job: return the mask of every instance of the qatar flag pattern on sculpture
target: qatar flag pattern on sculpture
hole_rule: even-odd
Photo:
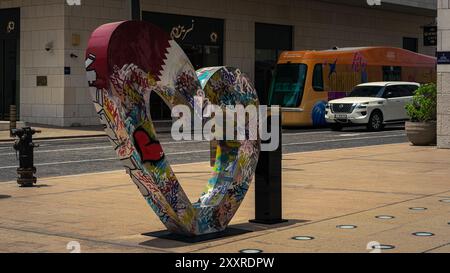
[[[239,69],[224,67],[205,68],[195,72],[189,60],[177,43],[159,28],[149,23],[134,21],[127,21],[103,25],[94,31],[90,39],[86,55],[86,63],[87,77],[97,113],[114,148],[132,180],[159,218],[171,232],[189,235],[200,235],[224,230],[236,212],[248,189],[256,168],[260,147],[260,140],[219,141],[216,160],[212,176],[207,183],[206,188],[197,202],[191,203],[181,186],[165,156],[163,148],[157,138],[150,114],[150,94],[155,91],[170,108],[182,104],[194,110],[194,97],[201,97],[204,102],[222,106],[241,104],[245,106],[259,104],[256,92],[249,80]]]

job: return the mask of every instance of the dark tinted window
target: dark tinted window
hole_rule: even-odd
[[[403,40],[403,48],[414,52],[418,52],[418,39],[416,38],[404,37]]]
[[[387,88],[386,86],[383,97],[386,98],[393,98],[402,97],[402,88],[399,86],[388,86]]]
[[[379,97],[381,96],[380,92],[381,93],[382,86],[357,86],[359,87],[355,87],[350,94],[349,97]]]
[[[313,79],[313,83],[312,83],[314,91],[324,91],[323,72],[322,64],[317,64],[314,66]]]
[[[395,86],[391,86],[387,87],[384,93],[384,97],[394,98],[397,97],[404,97],[413,96],[414,91],[417,90],[418,86],[412,85],[397,85]]]
[[[270,96],[269,100],[271,105],[279,105],[283,107],[298,107],[301,103],[302,98],[303,94],[307,71],[307,65],[303,64],[279,64],[276,68],[274,79],[272,82],[270,92]]]
[[[413,85],[406,85],[404,86],[406,90],[405,92],[405,96],[413,96],[415,91],[419,88],[419,86]]]
[[[401,79],[401,67],[397,66],[383,66],[383,81],[400,81]]]

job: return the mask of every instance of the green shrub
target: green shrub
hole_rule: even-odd
[[[419,122],[436,121],[437,93],[436,83],[431,83],[420,86],[414,93],[413,99],[412,103],[407,104],[406,109],[408,115],[413,122]]]

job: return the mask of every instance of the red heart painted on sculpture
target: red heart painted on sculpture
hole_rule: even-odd
[[[164,153],[159,141],[153,140],[144,129],[138,128],[133,135],[136,145],[136,147],[140,155],[143,162],[156,162],[162,160],[164,157]]]

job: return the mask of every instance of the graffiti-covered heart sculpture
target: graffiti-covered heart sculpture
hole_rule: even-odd
[[[195,107],[194,99],[200,97],[209,103],[223,107],[239,104],[245,106],[258,104],[257,94],[250,81],[239,69],[224,67],[214,67],[201,69],[196,72],[181,48],[169,35],[150,23],[134,21],[126,21],[103,25],[94,31],[90,38],[86,55],[86,66],[88,81],[96,110],[120,160],[145,199],[170,232],[192,236],[210,233],[224,230],[239,207],[248,189],[254,174],[260,149],[260,140],[228,140],[218,141],[216,161],[212,176],[207,182],[207,186],[197,202],[191,203],[182,188],[171,167],[157,138],[150,114],[150,94],[155,91],[171,109],[178,105],[184,105],[191,109]]]

